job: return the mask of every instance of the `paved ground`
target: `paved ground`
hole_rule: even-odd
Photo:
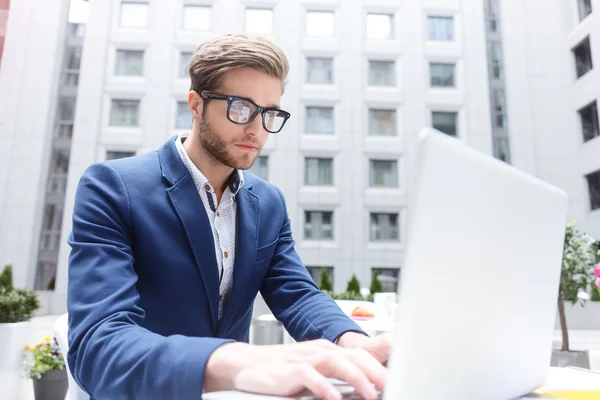
[[[579,330],[570,332],[571,347],[574,349],[586,349],[590,351],[591,357],[592,369],[600,370],[600,331],[594,330]],[[26,343],[34,344],[44,339],[45,336],[53,336],[53,326],[58,316],[44,316],[42,317],[37,317],[32,320],[32,328],[27,334],[25,339]],[[32,381],[24,379],[22,381],[20,398],[15,400],[34,400]],[[560,337],[560,332],[558,331],[554,334],[557,341]]]

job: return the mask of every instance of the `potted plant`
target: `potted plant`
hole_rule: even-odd
[[[590,368],[589,351],[574,351],[570,349],[566,314],[565,309],[565,301],[573,306],[584,306],[589,298],[588,290],[593,280],[594,262],[598,251],[591,237],[575,228],[575,223],[573,222],[566,227],[561,275],[560,280],[558,298],[558,309],[562,339],[562,345],[560,350],[554,350],[552,354],[551,365],[562,367],[569,365]]]
[[[57,342],[55,338],[53,341],[50,337],[46,337],[44,341],[38,344],[34,347],[25,346],[24,352],[25,375],[33,381],[35,400],[64,400],[68,389],[68,379],[64,359]]]
[[[320,290],[322,290],[328,292],[332,292],[332,285],[331,280],[326,268],[324,267],[323,266],[320,272],[320,281],[319,286]]]

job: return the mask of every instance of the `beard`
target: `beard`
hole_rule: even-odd
[[[200,133],[199,137],[200,145],[213,164],[218,165],[223,165],[235,169],[246,170],[251,168],[261,149],[259,148],[255,155],[244,153],[237,156],[233,155],[231,151],[228,150],[228,143],[217,135],[213,131],[204,114],[200,126]]]

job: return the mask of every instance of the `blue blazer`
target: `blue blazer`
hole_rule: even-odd
[[[248,341],[253,304],[259,290],[269,307],[293,338],[299,341],[322,338],[333,341],[346,331],[360,331],[359,327],[344,314],[330,297],[318,289],[296,253],[284,198],[278,188],[246,172],[244,185],[237,195],[238,223],[232,292],[222,319],[218,322],[219,280],[211,228],[202,202],[191,176],[177,153],[174,136],[158,150],[135,157],[94,164],[85,171],[78,185],[74,206],[72,232],[67,240],[71,247],[68,281],[69,344],[68,361],[76,382],[95,399],[200,399],[203,389],[205,367],[211,352],[228,341]]]

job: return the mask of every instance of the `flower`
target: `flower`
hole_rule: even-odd
[[[47,342],[50,342],[51,338],[50,340],[50,337],[46,336],[44,340]]]
[[[39,343],[35,347],[24,346],[24,358],[23,362],[25,367],[25,373],[26,377],[36,380],[41,378],[44,373],[51,370],[65,370],[65,363],[59,346],[49,337],[45,337],[43,342]]]
[[[594,273],[597,278],[600,278],[600,265],[599,265],[594,268]]]
[[[600,278],[597,278],[595,284],[596,282],[596,287],[597,285],[600,289]]]

